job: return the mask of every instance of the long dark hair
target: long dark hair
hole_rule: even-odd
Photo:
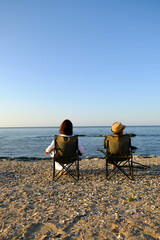
[[[73,125],[71,121],[67,119],[63,121],[60,127],[59,132],[61,134],[68,135],[72,135],[73,133]]]

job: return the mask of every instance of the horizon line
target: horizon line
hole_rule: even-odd
[[[0,127],[1,128],[59,128],[59,126],[2,126],[4,127]],[[141,125],[136,124],[138,125],[126,125],[126,127],[156,127],[160,126],[160,125],[156,124],[150,125],[147,124],[143,125],[139,124]],[[78,127],[111,127],[111,125],[75,125],[77,126],[73,126],[73,128]]]

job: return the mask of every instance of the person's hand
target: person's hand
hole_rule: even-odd
[[[50,153],[45,151],[45,153],[48,157],[49,154]]]

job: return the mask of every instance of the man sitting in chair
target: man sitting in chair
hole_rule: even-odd
[[[123,131],[126,127],[126,126],[119,122],[115,122],[112,126],[111,131],[113,132],[113,136],[111,135],[106,136],[105,140],[104,141],[104,149],[105,147],[107,151],[106,154],[106,177],[108,180],[118,171],[119,171],[132,180],[134,179],[133,170],[132,151],[132,149],[136,149],[136,147],[132,147],[131,144],[131,137],[136,135],[132,134],[124,134]],[[113,169],[109,171],[108,166],[108,164],[112,164],[113,168]],[[123,168],[127,166],[129,167],[129,172],[128,172]]]
[[[123,130],[127,127],[119,122],[116,122],[112,124],[112,125],[111,131],[113,132],[113,136],[118,136],[123,135]]]
[[[113,142],[111,147],[110,145],[110,149],[111,153],[116,155],[117,154],[123,154],[123,152],[126,153],[126,148],[128,145],[128,140],[131,138],[125,137],[127,138],[123,137],[120,136],[128,136],[132,137],[137,135],[133,134],[125,134],[124,135],[123,130],[127,127],[120,122],[116,122],[112,124],[111,132],[112,131],[113,133],[113,135],[114,137],[118,137],[119,141],[118,140],[119,144],[114,145],[114,144]],[[107,136],[104,142],[104,147],[107,148],[106,142],[107,144],[107,138],[108,140],[112,137],[111,136]],[[132,146],[131,145],[131,150],[137,149],[136,147]]]

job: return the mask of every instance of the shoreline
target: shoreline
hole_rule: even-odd
[[[28,156],[30,157],[24,156],[12,157],[0,156],[0,161],[4,161],[2,160],[7,161],[5,160],[10,161],[8,160],[13,161],[13,160],[20,161],[34,161],[41,160],[39,161],[45,160],[49,161],[53,159],[50,157],[36,157]],[[133,155],[133,158],[153,158],[158,157],[156,158],[160,157],[160,156],[154,155],[148,155],[142,154],[144,155]],[[90,160],[95,159],[102,159],[105,157],[101,156],[87,156],[85,157],[81,156],[80,158],[81,160],[90,159]]]
[[[25,161],[21,159],[8,160],[4,158],[0,160],[0,239],[4,240],[9,239],[34,239],[38,240],[49,239],[82,239],[86,240],[91,239],[124,239],[128,240],[145,239],[160,239],[160,210],[159,212],[160,202],[159,194],[160,186],[160,156],[148,156],[144,157],[136,155],[133,160],[150,166],[150,168],[140,169],[135,168],[135,181],[128,180],[126,177],[119,173],[108,182],[105,178],[105,160],[101,158],[85,158],[80,161],[80,178],[79,182],[75,182],[72,178],[63,176],[56,182],[52,183],[52,163],[51,159],[43,159],[36,161],[31,157],[30,161]]]

